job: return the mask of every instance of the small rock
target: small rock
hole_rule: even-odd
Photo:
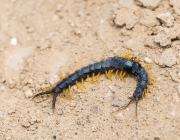
[[[169,46],[171,45],[171,41],[174,39],[179,39],[180,37],[179,25],[177,26],[175,25],[171,28],[169,28],[160,26],[156,26],[155,29],[157,30],[157,34],[154,38],[154,40],[155,42],[160,44],[162,47]]]
[[[155,12],[148,9],[143,9],[142,12],[140,19],[141,20],[139,20],[142,25],[149,27],[153,27],[157,25],[158,24],[158,20],[156,19]]]
[[[174,19],[174,18],[171,13],[167,12],[165,13],[159,14],[156,16],[165,26],[170,27],[173,25]]]
[[[114,117],[118,120],[123,120],[124,119],[124,115],[123,117],[122,113],[117,113],[119,114],[115,114]]]
[[[60,77],[57,75],[52,75],[49,80],[49,82],[52,86],[53,85],[59,81],[60,81]]]
[[[158,97],[156,97],[156,101],[159,102],[160,100],[160,98]]]
[[[21,124],[23,127],[27,128],[31,125],[27,119],[26,119],[22,121]]]
[[[135,26],[137,22],[136,19],[132,18],[130,18],[130,19],[126,21],[126,28],[130,30],[131,29]]]
[[[175,103],[179,103],[179,97],[178,93],[173,93],[173,102]]]
[[[15,86],[15,83],[13,79],[9,78],[8,77],[7,82],[11,89],[12,88]]]
[[[30,33],[34,32],[35,29],[32,27],[28,26],[27,29],[28,33]]]
[[[180,96],[180,83],[178,86],[178,92]]]
[[[4,114],[4,112],[2,111],[0,111],[0,118],[2,118]]]
[[[12,46],[16,46],[17,44],[17,38],[11,38],[10,43]]]
[[[161,0],[135,0],[135,3],[140,6],[143,6],[149,9],[153,10],[159,6]]]
[[[149,64],[152,63],[152,59],[148,58],[150,57],[145,57],[144,62]]]
[[[33,95],[33,93],[31,89],[27,89],[25,92],[25,97],[28,98],[32,97]]]
[[[176,64],[177,60],[175,55],[175,51],[174,53],[173,49],[169,48],[170,49],[167,49],[163,52],[158,61],[158,64],[161,66],[165,66],[163,65],[170,67],[171,67]]]
[[[74,32],[75,35],[81,35],[81,31],[79,29],[75,29]]]
[[[71,108],[72,107],[75,107],[76,106],[76,102],[72,100],[70,103]]]
[[[33,80],[31,79],[29,79],[27,83],[29,84],[33,84]]]
[[[121,27],[125,25],[126,25],[126,28],[129,29],[133,28],[136,24],[137,23],[137,19],[138,19],[137,15],[135,15],[135,11],[128,8],[123,7],[115,11],[114,22],[116,25]]]
[[[144,40],[144,46],[146,47],[153,48],[157,48],[159,45],[158,44],[154,42],[154,37],[152,36],[147,36],[149,37],[145,37]]]

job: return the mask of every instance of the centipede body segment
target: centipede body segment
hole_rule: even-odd
[[[141,97],[143,93],[147,88],[148,81],[149,79],[148,75],[146,71],[138,62],[131,60],[127,58],[120,57],[114,56],[116,57],[110,57],[81,68],[68,76],[61,81],[51,90],[43,92],[36,94],[33,98],[38,96],[40,95],[53,93],[53,95],[52,108],[56,108],[55,107],[56,98],[58,94],[63,92],[64,89],[66,89],[71,86],[78,83],[78,82],[82,82],[87,78],[89,78],[89,75],[92,74],[99,74],[97,75],[104,73],[110,77],[110,73],[114,70],[119,70],[128,72],[133,74],[137,76],[137,79],[138,83],[136,88],[134,92],[133,93],[131,101],[126,105],[128,106],[135,98],[136,100],[136,105],[138,100]],[[109,69],[109,74],[108,72]]]

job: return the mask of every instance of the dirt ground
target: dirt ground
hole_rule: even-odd
[[[0,7],[0,117],[0,139],[3,140],[68,140],[72,139],[77,140],[129,140],[133,139],[138,140],[179,140],[180,138],[180,70],[180,0],[67,0],[69,1],[61,0],[1,0]],[[110,80],[103,74],[97,83],[85,82],[86,89],[81,90],[74,86],[71,88],[73,95],[72,100],[65,98],[62,94],[57,97],[56,106],[55,110],[52,109],[52,95],[41,96],[31,100],[32,96],[61,80],[59,73],[69,74],[82,67],[99,60],[102,56],[105,58],[128,51],[135,57],[141,58],[141,65],[150,64],[151,68],[147,69],[148,73],[154,74],[155,80],[155,85],[151,87],[151,93],[148,92],[138,103],[138,113],[137,118],[135,113],[136,107],[134,102],[127,108],[122,110],[118,109],[129,101],[128,97],[132,95],[137,85],[137,80],[135,76],[128,74],[122,81],[113,74]]]

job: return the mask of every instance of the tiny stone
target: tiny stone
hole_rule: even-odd
[[[158,97],[156,97],[156,101],[158,101],[159,103],[160,99],[159,97]]]
[[[152,59],[148,58],[150,57],[145,57],[144,61],[149,64],[152,63]]]
[[[29,79],[27,83],[29,84],[33,84],[33,80],[31,79]]]
[[[30,33],[34,32],[34,28],[32,27],[27,27],[28,34],[29,33]]]
[[[25,92],[25,97],[28,98],[32,97],[33,95],[33,93],[31,89],[27,89]]]
[[[123,117],[122,113],[117,113],[119,114],[115,114],[114,117],[118,120],[123,120],[124,119],[124,115]]]
[[[10,43],[12,46],[16,46],[17,44],[17,39],[15,38],[11,38]]]
[[[159,6],[161,0],[135,0],[135,3],[140,6],[143,6],[149,9],[153,10]]]
[[[156,16],[165,26],[170,27],[173,25],[174,19],[174,18],[171,13],[167,12],[165,13],[159,14]]]
[[[75,101],[71,101],[70,104],[71,107],[75,107],[76,106],[76,102]]]
[[[29,121],[25,120],[24,119],[21,123],[22,126],[26,128],[28,128],[30,125]]]
[[[53,139],[56,139],[56,135],[55,136],[54,134]]]

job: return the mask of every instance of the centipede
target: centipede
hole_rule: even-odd
[[[113,71],[117,74],[116,75],[120,74],[120,78],[122,79],[126,74],[126,73],[130,73],[136,76],[137,78],[137,85],[129,101],[126,105],[122,106],[121,109],[128,107],[131,103],[131,102],[135,100],[136,102],[136,111],[137,109],[137,105],[139,100],[142,96],[142,95],[146,93],[149,88],[148,84],[153,84],[153,82],[150,77],[151,77],[151,75],[147,73],[147,72],[143,66],[137,60],[137,58],[133,57],[129,57],[129,55],[126,55],[126,57],[117,56],[111,57],[106,58],[94,63],[85,66],[64,78],[59,82],[51,89],[46,91],[41,92],[33,96],[32,100],[33,99],[38,96],[48,94],[53,94],[52,105],[53,110],[55,107],[56,99],[58,94],[60,94],[65,90],[76,84],[79,88],[79,85],[80,81],[85,88],[84,83],[85,79],[89,80],[91,74],[93,82],[95,74],[98,78],[101,74],[105,74],[110,80],[111,76],[111,74]]]

